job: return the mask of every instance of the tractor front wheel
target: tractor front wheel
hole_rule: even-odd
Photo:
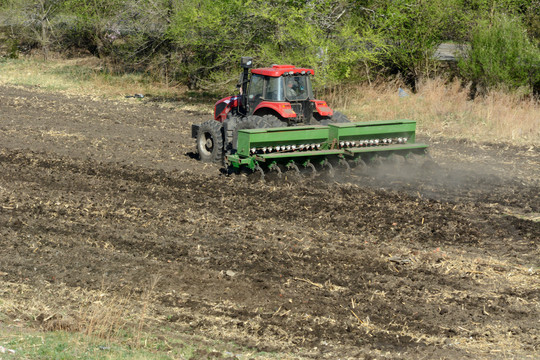
[[[223,125],[219,122],[214,120],[205,121],[200,127],[197,136],[197,150],[201,161],[209,163],[222,161],[223,157]]]

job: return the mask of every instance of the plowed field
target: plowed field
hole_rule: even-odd
[[[302,179],[288,175],[261,183],[249,175],[224,175],[218,166],[201,164],[193,155],[194,143],[190,138],[190,125],[207,119],[207,115],[189,113],[151,102],[105,100],[70,96],[22,87],[0,87],[0,312],[0,322],[23,321],[42,328],[87,331],[89,314],[99,297],[105,313],[114,303],[126,305],[117,315],[157,333],[178,332],[212,340],[231,342],[259,351],[276,352],[284,357],[341,359],[350,358],[540,358],[540,148],[436,139],[419,139],[429,143],[436,166],[382,167],[331,179]],[[199,353],[199,358],[231,358],[219,352]]]

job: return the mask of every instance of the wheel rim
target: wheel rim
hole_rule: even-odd
[[[201,137],[199,143],[199,148],[201,152],[208,156],[212,154],[214,149],[214,141],[211,134],[209,133],[204,133]]]

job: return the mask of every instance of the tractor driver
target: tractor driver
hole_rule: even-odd
[[[289,99],[296,99],[296,98],[298,95],[296,90],[298,87],[296,83],[293,78],[289,77],[287,78],[285,78],[286,86],[285,88],[286,92],[286,97]]]
[[[306,80],[305,76],[296,76],[292,77],[285,77],[285,87],[286,97],[290,100],[302,100],[307,99],[308,96],[306,84]]]

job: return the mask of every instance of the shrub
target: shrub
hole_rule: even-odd
[[[525,28],[517,17],[502,14],[494,16],[491,21],[480,21],[473,31],[470,52],[459,62],[459,67],[464,77],[473,81],[479,88],[490,88],[502,85],[515,89],[522,87],[532,89],[540,83],[540,49],[530,41]]]

